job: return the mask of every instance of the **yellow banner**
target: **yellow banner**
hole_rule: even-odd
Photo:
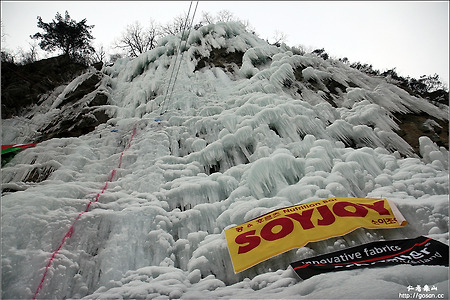
[[[240,225],[225,230],[228,247],[235,273],[240,272],[269,258],[295,248],[301,247],[310,242],[317,241],[346,234],[360,227],[372,229],[385,228],[394,228],[406,225],[406,221],[393,202],[386,199],[353,198],[337,197],[278,209]]]

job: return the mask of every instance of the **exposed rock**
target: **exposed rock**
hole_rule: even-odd
[[[89,107],[106,105],[108,101],[108,96],[102,92],[97,92],[99,93],[96,93],[94,98],[87,104]]]
[[[75,62],[66,56],[59,56],[38,61],[30,64],[22,65],[17,65],[10,63],[2,62],[1,67],[1,113],[3,119],[22,115],[26,112],[28,107],[38,102],[40,95],[44,94],[65,83],[69,82],[88,68],[85,65]]]
[[[41,182],[45,180],[52,174],[55,169],[50,167],[35,167],[27,176],[23,181],[24,182],[31,182],[36,183]]]
[[[65,96],[65,100],[58,106],[58,108],[64,105],[66,105],[77,102],[81,99],[86,95],[92,92],[96,89],[97,85],[101,80],[102,78],[102,74],[100,73],[94,73],[85,80],[73,91]]]
[[[96,72],[89,76],[71,92],[67,94],[65,98],[58,107],[61,111],[59,115],[49,124],[40,130],[41,134],[39,138],[40,141],[52,138],[73,137],[77,137],[88,133],[94,130],[96,126],[106,122],[111,117],[102,106],[108,104],[108,96],[99,86],[104,75],[100,72]]]
[[[222,68],[227,70],[231,72],[233,63],[239,67],[242,65],[242,60],[244,53],[239,51],[231,52],[227,52],[227,50],[223,48],[213,48],[210,52],[209,57],[199,57],[200,59],[197,64],[195,71],[196,71],[208,66],[213,66]]]
[[[434,117],[424,113],[422,114],[402,114],[398,113],[394,115],[400,128],[397,132],[413,149],[416,154],[420,156],[419,143],[419,138],[423,135],[428,137],[439,146],[449,149],[449,124],[448,120],[440,120]]]
[[[108,104],[108,94],[101,84],[104,74],[86,66],[75,62],[65,56],[58,56],[22,66],[2,62],[2,80],[1,84],[2,90],[2,119],[7,119],[17,115],[32,119],[33,115],[32,109],[38,105],[46,107],[41,113],[50,108],[55,98],[62,100],[55,108],[59,110],[57,114],[50,114],[50,119],[38,130],[38,137],[28,137],[33,141],[42,141],[56,137],[76,137],[91,132],[96,126],[107,121],[110,117],[106,109],[101,107]],[[77,87],[65,95],[61,94],[67,84],[74,80],[86,71],[90,73]]]
[[[101,70],[103,66],[103,62],[100,61],[100,62],[95,63],[92,65],[95,69],[99,71]]]

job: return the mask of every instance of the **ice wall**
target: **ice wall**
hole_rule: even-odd
[[[160,41],[159,46],[133,60],[123,59],[102,71],[109,77],[101,83],[111,96],[115,117],[92,132],[79,138],[51,139],[20,153],[2,170],[3,185],[11,190],[2,195],[2,298],[32,298],[49,258],[77,216],[103,187],[113,169],[117,169],[115,176],[97,202],[74,225],[74,231],[54,260],[38,298],[62,299],[67,298],[102,299],[143,298],[219,298],[274,297],[282,291],[284,296],[327,297],[342,298],[343,290],[358,295],[368,287],[364,284],[354,286],[355,277],[373,281],[375,272],[348,271],[346,276],[334,274],[299,282],[287,265],[293,261],[371,241],[428,235],[448,244],[448,151],[424,137],[420,139],[422,158],[414,155],[409,145],[395,133],[397,126],[392,116],[394,112],[425,112],[441,118],[447,117],[448,109],[439,109],[424,100],[411,96],[380,78],[370,77],[337,61],[325,60],[311,54],[299,55],[286,46],[274,47],[232,23],[206,26],[192,31],[181,57],[181,65],[171,98],[167,97],[168,83],[173,69],[180,36],[169,36]],[[394,200],[409,223],[406,228],[380,231],[359,229],[345,236],[308,244],[268,260],[238,274],[233,272],[223,230],[278,208],[335,196],[380,197]],[[383,269],[376,280],[401,290],[417,281],[412,275],[417,269],[441,288],[448,284],[448,275],[443,267],[432,268],[399,266]],[[217,48],[245,52],[237,74],[219,67],[209,67],[194,71],[200,55],[207,56]],[[51,168],[48,178],[41,182],[23,182],[36,166]],[[133,127],[137,132],[118,169],[121,153],[129,141]],[[391,296],[387,288],[382,296]]]

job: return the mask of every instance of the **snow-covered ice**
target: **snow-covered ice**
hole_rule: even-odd
[[[323,274],[301,281],[288,265],[294,261],[373,241],[428,236],[449,245],[448,205],[449,199],[448,151],[424,136],[420,138],[420,158],[398,134],[393,113],[424,112],[441,119],[448,118],[448,105],[439,108],[422,99],[410,95],[382,78],[370,77],[336,60],[325,60],[312,54],[302,54],[286,45],[276,47],[243,30],[237,23],[204,26],[191,32],[174,87],[168,85],[181,36],[168,36],[161,40],[158,47],[132,60],[124,59],[103,69],[102,89],[110,96],[109,110],[114,117],[90,133],[77,138],[50,139],[19,153],[2,170],[2,226],[2,299],[32,299],[49,259],[73,223],[75,229],[53,260],[37,299],[178,299],[278,299],[282,298],[333,299],[399,299],[399,293],[407,293],[409,286],[436,286],[435,294],[448,298],[448,267],[403,265]],[[276,256],[238,274],[234,274],[224,234],[225,229],[279,208],[337,196],[387,198],[395,203],[408,222],[404,228],[378,230],[358,229],[344,236],[312,243]],[[36,108],[26,123],[16,119],[2,120],[2,144],[25,142],[52,116],[57,114],[59,101],[88,76],[82,75],[66,86],[60,87]],[[234,64],[226,68],[210,66],[195,71],[200,55],[208,57],[217,48],[243,53],[241,66]],[[116,168],[115,176],[100,197],[78,221],[73,222],[103,187]],[[40,182],[26,181],[32,171],[49,177]],[[329,90],[329,82],[336,82],[343,89]],[[333,106],[325,98],[330,94],[339,105]],[[137,134],[125,152],[134,127]],[[118,169],[121,152],[124,159]],[[165,94],[173,88],[172,97]]]

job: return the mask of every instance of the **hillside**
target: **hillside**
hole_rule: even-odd
[[[1,104],[2,119],[6,119],[15,116],[19,116],[26,112],[32,105],[38,103],[40,96],[48,92],[65,83],[69,82],[86,70],[86,66],[79,63],[74,62],[66,56],[60,56],[38,61],[24,65],[19,65],[9,62],[2,62],[1,67],[1,87],[2,91],[1,98]]]
[[[135,299],[159,298],[182,299],[246,298],[395,299],[410,286],[432,285],[448,299],[448,267],[403,265],[329,273],[300,281],[288,264],[294,261],[374,241],[411,238],[424,235],[449,245],[448,212],[448,105],[412,95],[383,77],[365,74],[338,60],[327,59],[283,45],[271,45],[233,23],[204,26],[191,32],[187,41],[180,42],[180,36],[168,36],[159,41],[158,47],[132,60],[123,59],[99,71],[92,68],[51,89],[19,114],[13,112],[2,120],[2,145],[38,141],[39,145],[20,152],[2,167],[2,299],[32,298]],[[357,229],[345,235],[311,243],[276,256],[239,273],[234,273],[223,230],[280,208],[333,197],[388,198],[394,202],[408,222],[405,227],[393,229]]]

